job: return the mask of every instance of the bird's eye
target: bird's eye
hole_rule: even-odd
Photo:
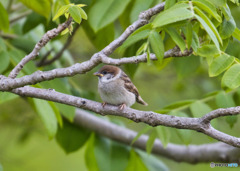
[[[108,73],[105,71],[103,71],[102,74],[104,74],[104,75]]]

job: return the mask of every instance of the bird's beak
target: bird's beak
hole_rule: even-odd
[[[99,73],[100,72],[95,72],[94,75],[99,77],[103,77],[103,74]]]

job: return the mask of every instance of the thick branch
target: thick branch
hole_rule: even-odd
[[[199,145],[192,145],[186,146],[169,143],[165,149],[160,140],[156,139],[153,146],[152,153],[180,162],[194,163],[207,162],[235,162],[240,163],[240,149],[228,145],[223,143],[218,143]],[[138,133],[131,130],[114,124],[95,116],[84,110],[78,109],[76,112],[76,116],[74,122],[75,124],[91,130],[97,133],[116,141],[121,142],[125,144],[130,145],[132,141]],[[133,145],[135,147],[141,149],[145,151],[146,149],[146,144],[149,137],[143,134]]]
[[[10,73],[9,76],[11,78],[15,78],[22,69],[26,63],[33,59],[37,56],[38,56],[40,49],[46,45],[50,40],[58,35],[71,24],[72,20],[72,18],[70,18],[64,23],[59,25],[58,27],[51,30],[44,34],[42,38],[35,46],[32,52],[23,58],[15,67]]]
[[[147,60],[147,55],[145,54],[137,56],[121,58],[119,59],[115,59],[108,57],[103,54],[100,55],[100,56],[96,58],[92,58],[89,60],[82,63],[77,63],[69,67],[65,68],[54,69],[50,71],[44,71],[46,72],[38,71],[34,72],[33,74],[24,76],[20,78],[10,79],[12,78],[7,78],[3,76],[0,76],[0,91],[8,91],[15,88],[21,87],[27,85],[31,85],[44,81],[51,80],[56,78],[67,77],[73,76],[77,74],[83,74],[91,70],[97,65],[101,63],[109,64],[118,65],[129,63],[135,63],[146,62]],[[172,56],[173,57],[178,57],[187,56],[191,54],[193,50],[187,50],[182,53],[178,48],[173,48],[173,49],[166,51],[164,57],[167,58]],[[157,60],[156,56],[153,54],[151,54],[150,59],[153,60]]]
[[[147,124],[151,126],[156,126],[160,125],[182,129],[188,129],[197,131],[205,134],[215,139],[236,147],[240,147],[240,138],[234,137],[219,131],[215,129],[208,123],[203,122],[205,115],[201,118],[192,118],[172,116],[163,114],[155,113],[151,111],[141,111],[126,107],[124,110],[119,110],[118,106],[107,105],[103,108],[101,104],[97,102],[82,98],[57,92],[52,89],[48,89],[50,90],[35,88],[27,86],[26,87],[18,88],[11,91],[22,96],[33,97],[65,104],[92,111],[99,114],[104,115],[111,115],[123,117],[131,120],[135,122],[142,122]],[[235,113],[230,113],[224,114],[224,116],[236,114],[240,113],[240,106],[235,108],[226,108],[226,111],[230,110],[231,111],[234,109]],[[221,112],[218,108],[213,114]],[[210,112],[207,116],[212,114]]]

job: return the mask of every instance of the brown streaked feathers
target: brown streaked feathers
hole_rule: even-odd
[[[136,101],[139,103],[143,105],[148,105],[147,103],[143,101],[143,100],[139,94],[138,90],[127,75],[122,71],[122,72],[121,76],[120,76],[125,83],[124,85],[126,89],[130,92],[133,92],[131,93],[135,94],[136,98]]]

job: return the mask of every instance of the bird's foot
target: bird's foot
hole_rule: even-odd
[[[122,110],[125,108],[126,104],[122,103],[124,104],[119,105],[119,109]]]
[[[102,102],[104,103],[101,103],[102,107],[104,108],[107,103],[106,102]]]

